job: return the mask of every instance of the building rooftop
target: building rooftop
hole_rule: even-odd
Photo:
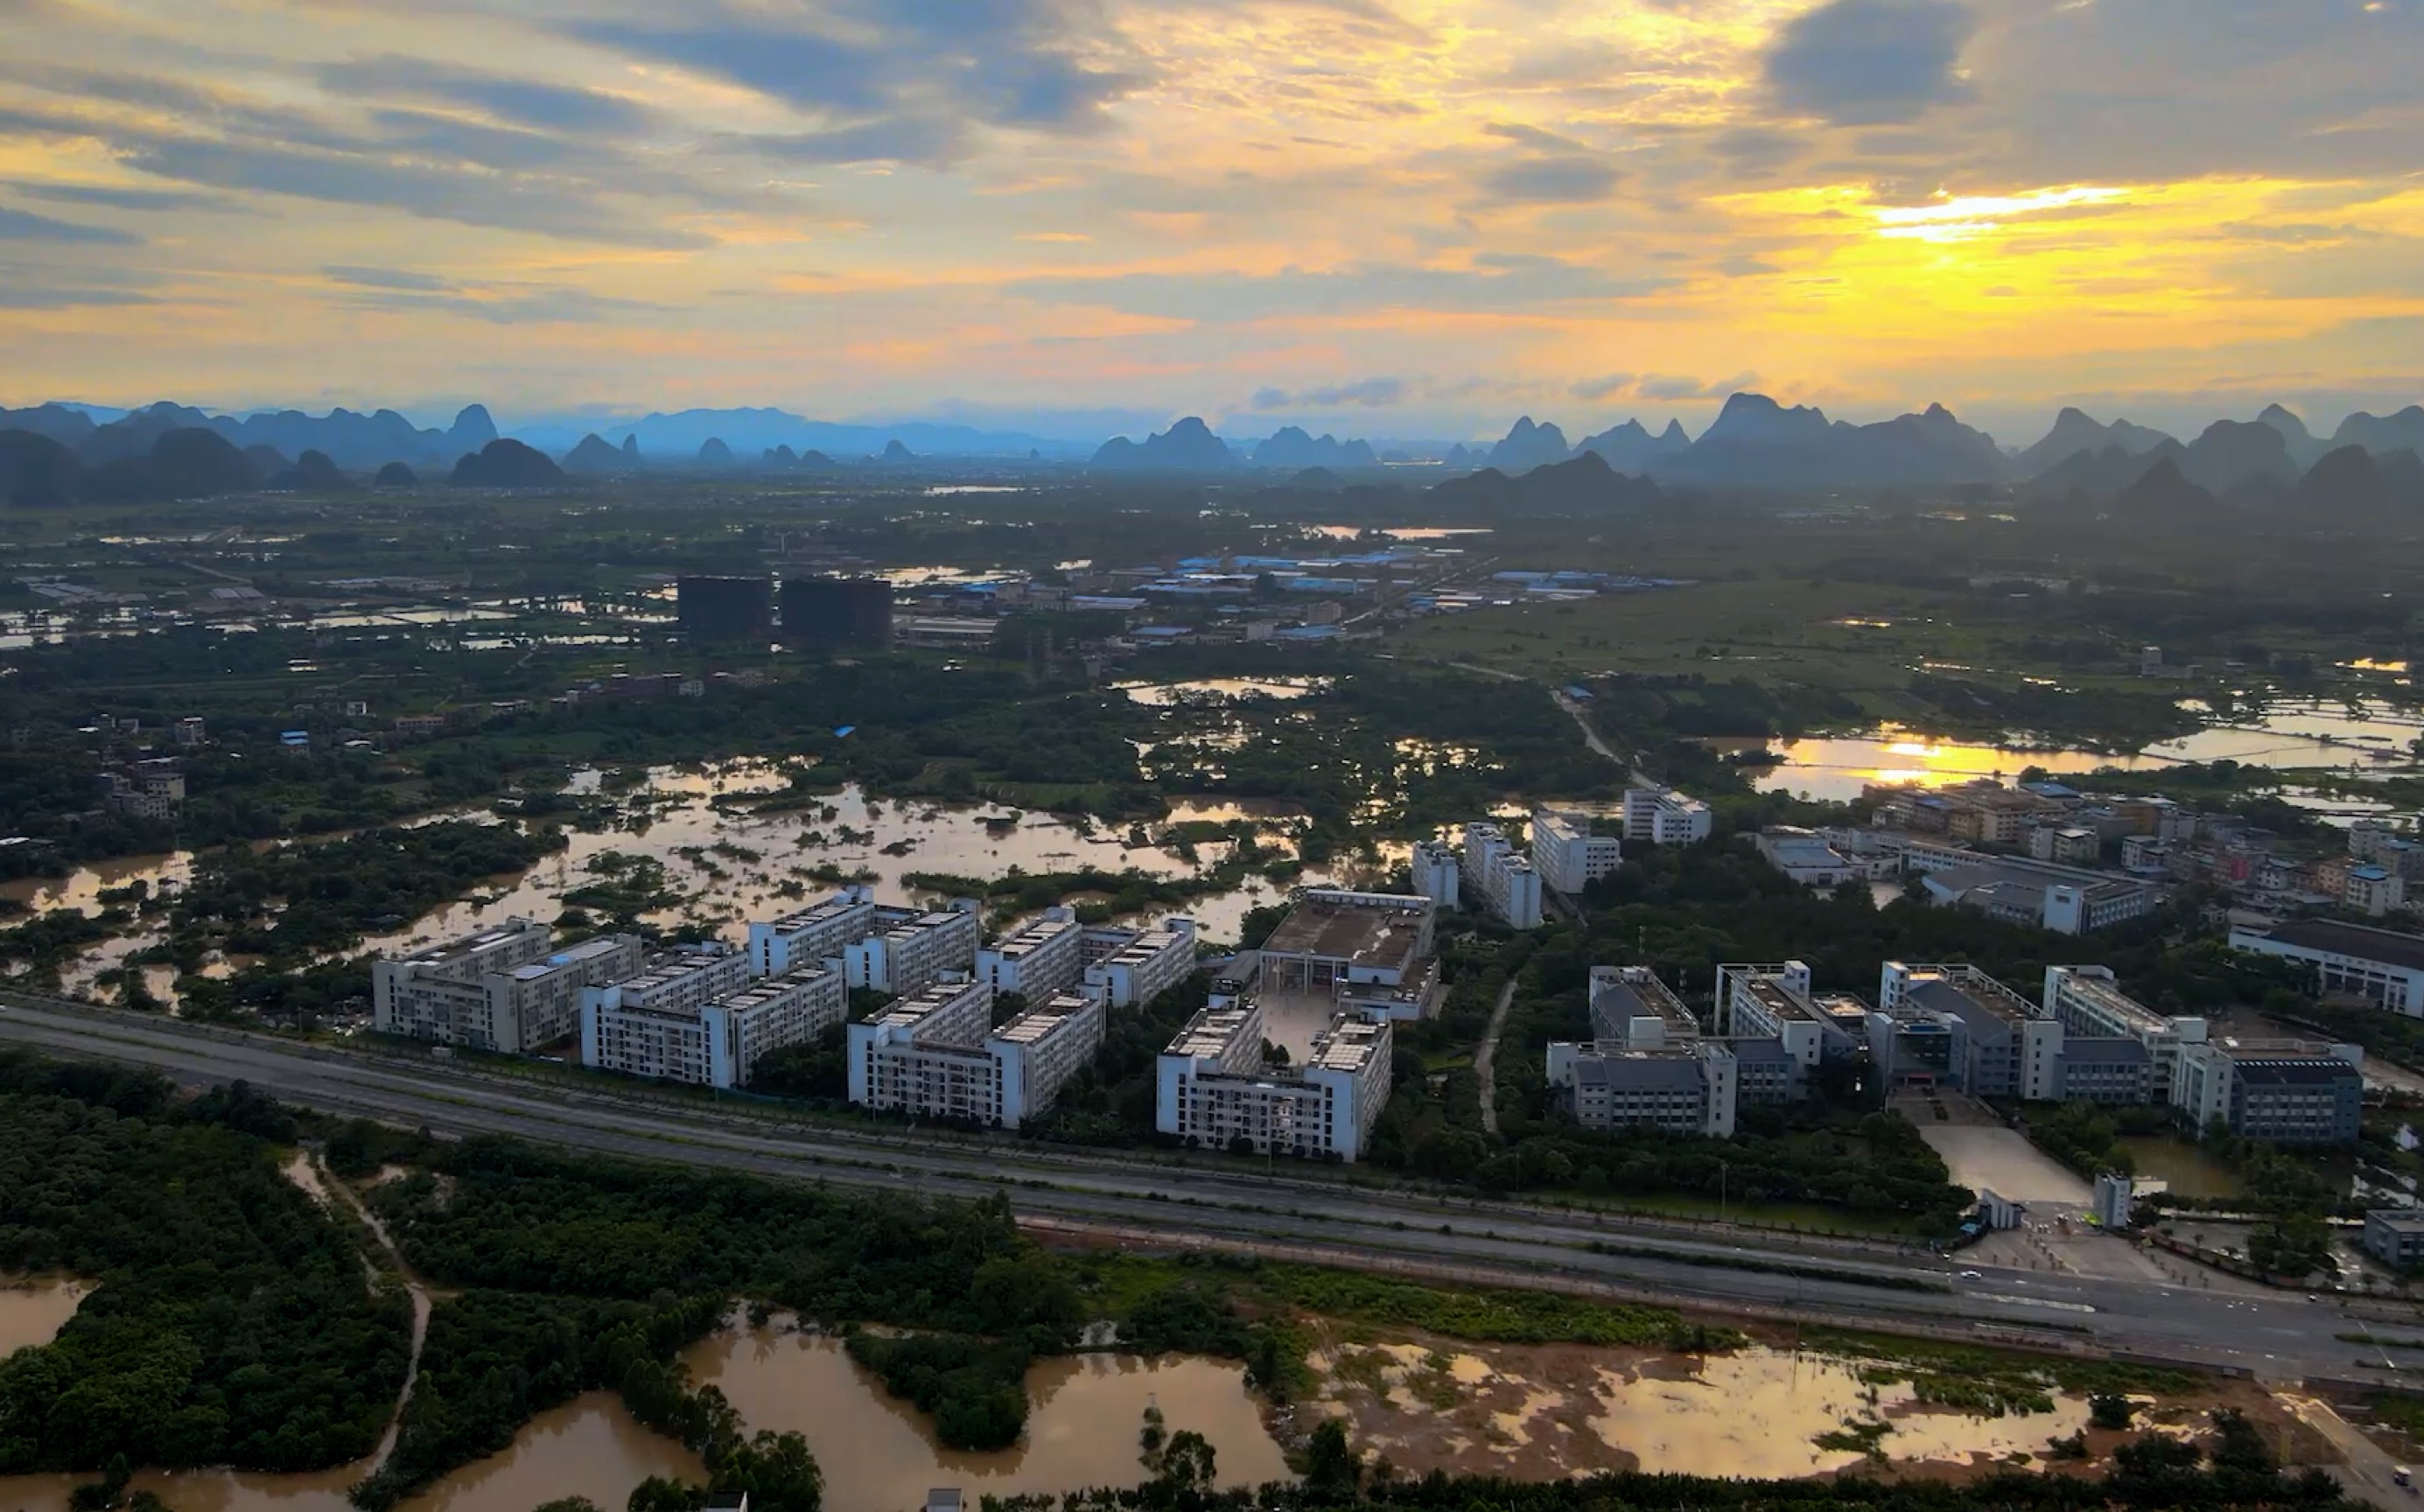
[[[869,900],[839,894],[809,907],[784,915],[773,920],[767,927],[778,934],[794,933],[855,909],[869,906]]]
[[[2414,970],[2424,970],[2424,935],[2312,918],[2291,920],[2269,931],[2269,939],[2306,949],[2352,957]]]
[[[1005,960],[1017,960],[1041,948],[1063,935],[1083,931],[1081,926],[1073,918],[1034,920],[988,948]]]
[[[1010,1043],[1030,1045],[1048,1038],[1074,1018],[1095,1009],[1098,1005],[1095,999],[1070,993],[1060,993],[1022,1013],[1009,1023],[992,1031],[991,1038]]]
[[[2152,1057],[2141,1041],[2129,1038],[2066,1038],[2063,1046],[2065,1061],[2073,1063],[2130,1064],[2144,1065],[2150,1062]]]
[[[614,985],[641,994],[676,982],[685,978],[724,964],[734,954],[727,948],[685,950],[672,958],[652,963],[636,975]]]
[[[981,983],[959,982],[934,984],[897,999],[869,1022],[877,1027],[915,1030],[926,1019],[954,1005],[971,992],[991,992]]]
[[[515,968],[511,975],[515,979],[525,980],[536,979],[562,968],[614,953],[624,947],[624,940],[613,935],[599,935],[555,952],[541,961]]]
[[[2365,1216],[2368,1224],[2379,1223],[2387,1226],[2394,1232],[2405,1234],[2424,1234],[2424,1214],[2406,1209],[2370,1210]]]
[[[2099,1011],[2149,1033],[2164,1032],[2171,1027],[2172,1020],[2167,1016],[2145,1006],[2106,979],[2074,972],[2067,977],[2066,993],[2094,1004]]]
[[[1589,1006],[1595,1020],[1617,1024],[1642,1017],[1656,1017],[1675,1033],[1696,1035],[1701,1030],[1697,1017],[1651,970],[1646,967],[1593,968],[1590,980]]]
[[[1387,1026],[1343,1014],[1315,1037],[1305,1067],[1351,1074],[1364,1070],[1388,1041]]]
[[[752,1009],[780,998],[812,980],[832,975],[821,967],[810,966],[798,968],[780,976],[758,979],[718,999],[718,1003],[727,1009],[738,1011]]]
[[[1388,904],[1355,903],[1333,898],[1302,896],[1261,947],[1265,953],[1347,962],[1357,967],[1411,974],[1419,960],[1426,926],[1436,908],[1429,899],[1416,895],[1364,895],[1397,899]]]
[[[1145,962],[1179,944],[1192,945],[1192,937],[1165,927],[1157,927],[1140,932],[1106,959],[1104,963],[1134,964]]]
[[[2235,1058],[2237,1077],[2243,1084],[2279,1086],[2322,1085],[2360,1076],[2357,1069],[2336,1058],[2326,1056],[2310,1058]]]
[[[1164,1054],[1198,1059],[1218,1059],[1257,1016],[1252,1008],[1241,1007],[1208,1009],[1197,1014],[1170,1044]]]
[[[536,926],[535,921],[517,916],[502,925],[452,940],[434,944],[402,957],[402,961],[419,964],[440,965],[470,958],[505,942]]]
[[[2007,987],[1971,967],[1960,971],[1916,976],[1907,995],[1925,1007],[1971,1020],[1983,1015],[2016,1026],[2034,1017],[2029,1003]]]
[[[1689,1050],[1603,1050],[1577,1058],[1573,1063],[1577,1087],[1603,1088],[1620,1086],[1624,1090],[1698,1090],[1704,1083],[1698,1057]]]

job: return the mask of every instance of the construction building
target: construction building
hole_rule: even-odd
[[[578,1029],[582,991],[594,984],[632,973],[642,963],[642,944],[629,935],[600,936],[557,950],[548,927],[518,917],[503,926],[397,958],[377,960],[372,966],[374,1027],[380,1032],[505,1054],[526,1053],[565,1039]]]
[[[1649,1126],[1669,1133],[1725,1138],[1733,1134],[1739,1096],[1735,1054],[1725,1042],[1697,1039],[1656,1048],[1620,1048],[1613,1043],[1552,1042],[1547,1048],[1547,1078],[1566,1112],[1585,1127],[1604,1130]]]
[[[1261,985],[1266,992],[1327,997],[1336,1010],[1398,1020],[1421,1019],[1435,1011],[1439,996],[1438,966],[1434,954],[1435,901],[1425,896],[1304,887],[1294,895],[1290,912],[1266,940],[1258,954]]]
[[[844,978],[849,987],[900,995],[913,994],[943,979],[947,974],[971,971],[982,934],[976,900],[962,899],[944,910],[927,911],[878,906],[872,932],[843,947]]]
[[[1048,1110],[1061,1087],[1092,1058],[1103,1041],[1107,1009],[1097,995],[1062,992],[1045,997],[998,1028],[988,1029],[995,994],[982,980],[933,985],[893,1003],[871,1022],[853,1024],[848,1028],[848,1094],[853,1103],[871,1108],[1013,1129]]]
[[[682,576],[677,580],[677,611],[678,629],[694,643],[751,642],[762,643],[771,635],[773,614],[773,582],[766,577]]]
[[[871,886],[852,885],[813,905],[767,921],[753,921],[748,925],[747,948],[753,970],[759,976],[779,976],[796,968],[840,958],[845,947],[863,939],[874,931],[878,912]]]
[[[975,975],[999,994],[1014,994],[1037,1002],[1078,983],[1085,977],[1084,928],[1077,922],[1073,909],[1055,906],[1041,918],[977,951]]]
[[[1708,804],[1661,785],[1629,787],[1624,796],[1622,838],[1626,841],[1654,845],[1693,844],[1708,839],[1713,832],[1714,815]]]
[[[1358,1158],[1390,1091],[1392,1073],[1391,1025],[1340,1013],[1316,1039],[1302,1065],[1272,1068],[1264,1064],[1263,1011],[1252,998],[1220,995],[1193,1018],[1157,1059],[1156,1128],[1195,1147],[1221,1150],[1247,1148],[1257,1154],[1352,1162]]]
[[[706,978],[694,972],[678,985],[662,979],[627,995],[611,986],[584,995],[581,1016],[582,1063],[592,1068],[642,1077],[727,1089],[748,1085],[761,1058],[776,1049],[809,1042],[844,1020],[848,999],[839,976],[820,966],[804,966],[779,976],[749,980],[701,1002],[694,991]]]
[[[1616,836],[1594,835],[1589,815],[1543,809],[1536,811],[1531,820],[1531,861],[1544,886],[1570,897],[1581,894],[1587,886],[1614,873],[1621,863],[1621,840]]]
[[[1528,859],[1516,850],[1498,825],[1478,820],[1464,827],[1463,885],[1471,889],[1484,908],[1518,930],[1536,929],[1544,919],[1541,881]]]
[[[880,579],[798,578],[783,581],[780,596],[782,636],[787,645],[812,647],[855,646],[880,648],[891,642],[894,597],[891,584]]]
[[[2228,941],[2233,948],[2304,962],[2316,969],[2320,993],[2362,997],[2376,1007],[2413,1017],[2424,1016],[2424,935],[2317,918],[2301,918],[2265,928],[2233,928]]]
[[[1134,935],[1107,955],[1084,966],[1082,979],[1088,992],[1102,997],[1110,1007],[1126,1007],[1148,1002],[1186,979],[1195,969],[1198,929],[1192,918],[1175,917]]]

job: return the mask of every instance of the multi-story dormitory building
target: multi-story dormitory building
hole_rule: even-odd
[[[626,935],[600,936],[557,950],[548,926],[517,917],[500,927],[373,964],[374,1027],[380,1032],[505,1054],[530,1053],[567,1038],[579,1028],[581,995],[590,985],[630,975],[642,964],[642,942]]]
[[[963,899],[943,910],[932,911],[878,906],[872,931],[843,947],[843,974],[848,986],[904,995],[944,979],[947,974],[971,971],[982,933],[976,900]]]
[[[748,1084],[759,1059],[773,1050],[810,1041],[844,1020],[848,996],[838,975],[821,966],[804,966],[776,977],[747,979],[714,995],[648,991],[645,981],[592,988],[585,995],[582,1016],[582,1064],[629,1075],[728,1089]]]
[[[1107,1008],[1098,995],[1064,992],[1046,997],[998,1028],[988,1028],[996,992],[987,981],[935,984],[896,1001],[872,1020],[848,1027],[848,1091],[851,1102],[871,1108],[1011,1128],[1048,1109],[1063,1083],[1091,1059],[1103,1040]]]
[[[2356,1137],[2363,1054],[2352,1045],[2211,1038],[2203,1018],[2162,1014],[2127,996],[2102,966],[2049,967],[2039,1000],[2025,998],[1970,964],[1886,963],[1874,1010],[1851,995],[1813,993],[1809,966],[1790,962],[1770,965],[1724,964],[1717,972],[1713,1035],[1647,967],[1600,967],[1591,972],[1592,1042],[1550,1046],[1547,1076],[1569,1113],[1588,1127],[1651,1124],[1674,1133],[1730,1134],[1737,1107],[1806,1096],[1810,1072],[1832,1062],[1857,1062],[1873,1087],[1938,1086],[1987,1098],[2175,1106],[2200,1131],[2218,1118],[2243,1137],[2290,1143],[2343,1143]]]
[[[1243,1140],[1255,1154],[1354,1161],[1359,1157],[1392,1089],[1392,1027],[1389,1020],[1341,1012],[1312,1042],[1310,1053],[1300,1064],[1271,1067],[1264,1059],[1264,1016],[1260,1004],[1233,983],[1224,983],[1157,1058],[1156,1128],[1193,1146],[1227,1150]]]
[[[1498,824],[1479,821],[1464,825],[1460,888],[1480,905],[1516,929],[1536,929],[1544,918],[1541,880],[1529,859],[1517,850]]]

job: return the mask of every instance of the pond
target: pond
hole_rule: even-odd
[[[2163,1180],[2172,1193],[2192,1198],[2235,1198],[2244,1194],[2244,1184],[2231,1168],[2197,1145],[2177,1136],[2124,1136],[2115,1142],[2132,1155],[2137,1175]]]
[[[874,1509],[917,1507],[931,1486],[959,1485],[972,1504],[978,1496],[1136,1484],[1147,1476],[1137,1458],[1144,1409],[1157,1406],[1169,1430],[1192,1429],[1213,1443],[1220,1484],[1255,1485],[1291,1475],[1237,1364],[1188,1357],[1144,1358],[1097,1353],[1043,1361],[1028,1375],[1030,1413],[1023,1443],[997,1454],[944,1450],[934,1441],[930,1420],[896,1398],[849,1359],[839,1341],[773,1326],[726,1331],[692,1349],[684,1357],[698,1383],[721,1388],[750,1426],[806,1434],[823,1470],[828,1506]]]
[[[91,1282],[71,1278],[14,1278],[0,1275],[0,1360],[21,1348],[47,1344],[56,1337],[93,1288]]]
[[[1940,788],[1989,776],[2013,781],[2022,770],[2034,766],[2057,776],[2086,775],[2098,770],[2160,771],[2183,763],[2226,760],[2288,769],[2345,769],[2354,764],[2368,776],[2414,768],[2413,741],[2424,734],[2424,717],[2379,700],[2339,701],[2275,701],[2251,718],[2222,724],[2132,753],[2106,753],[2016,739],[2000,743],[1947,740],[1890,724],[1859,735],[1817,737],[1790,740],[1712,741],[1725,750],[1772,750],[1784,761],[1757,772],[1751,780],[1759,789],[1787,791],[1821,800],[1851,801],[1870,783],[1915,783]],[[2311,805],[2331,811],[2361,811],[2371,805],[2316,799]]]

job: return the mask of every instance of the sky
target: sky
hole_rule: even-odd
[[[2063,403],[2181,430],[2286,401],[2320,429],[2424,396],[2424,0],[0,0],[0,402],[394,407],[435,422],[471,399],[511,417],[768,404],[822,419],[936,417],[1082,437],[1201,414],[1233,436],[1295,423],[1366,437],[1483,437],[1529,413],[1582,437],[1631,416],[1698,429],[1737,388],[1866,422],[1939,401],[2014,445],[2036,439]]]

